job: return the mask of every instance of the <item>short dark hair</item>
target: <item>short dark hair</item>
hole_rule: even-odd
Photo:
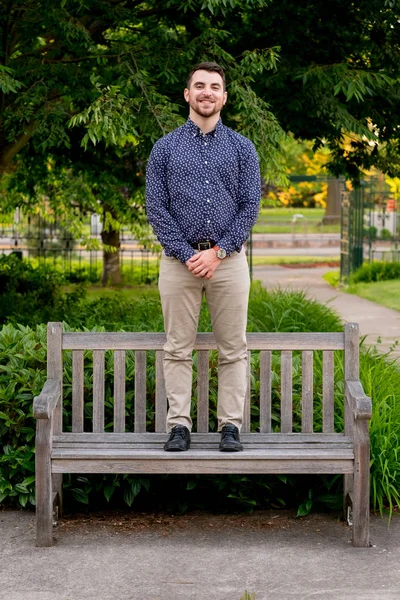
[[[199,70],[204,70],[210,72],[214,72],[218,73],[221,77],[223,82],[223,88],[225,92],[226,87],[226,83],[224,70],[221,66],[214,62],[203,62],[196,65],[192,70],[189,75],[187,79],[187,85],[188,90],[190,87],[192,78],[195,72]]]

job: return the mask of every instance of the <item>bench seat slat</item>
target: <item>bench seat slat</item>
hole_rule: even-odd
[[[162,350],[166,340],[165,333],[93,332],[65,332],[62,337],[62,348],[70,350],[94,349],[103,350]],[[344,333],[253,333],[247,333],[248,350],[285,350],[289,351],[298,350],[344,350]],[[208,350],[217,349],[213,333],[201,333],[196,336],[195,350]]]
[[[244,448],[243,454],[231,453],[220,453],[216,444],[214,448],[200,449],[192,449],[180,455],[179,460],[190,460],[200,457],[204,460],[218,458],[223,461],[263,459],[273,460],[290,459],[324,460],[329,459],[354,459],[353,449],[341,448],[279,448],[273,447],[266,449],[262,448],[252,449]],[[80,460],[91,458],[97,458],[107,460],[120,459],[127,460],[144,459],[170,460],[174,460],[178,453],[168,454],[161,448],[139,448],[135,447],[119,449],[111,448],[84,448],[80,447],[74,448],[55,448],[52,452],[52,459],[73,458]]]
[[[154,442],[140,442],[121,444],[113,444],[112,442],[105,444],[98,443],[86,444],[69,444],[57,443],[54,447],[54,451],[62,450],[64,451],[71,450],[75,450],[84,452],[91,449],[102,450],[105,452],[114,451],[121,451],[123,450],[132,452],[136,449],[158,450],[163,449],[165,440]],[[310,450],[327,451],[335,452],[339,449],[351,450],[352,446],[348,443],[335,443],[331,444],[322,442],[319,444],[295,443],[279,444],[279,451],[288,449],[292,449],[296,451]],[[271,450],[275,451],[278,447],[272,442],[261,444],[249,441],[245,443],[245,450],[254,451],[252,450],[260,451]],[[218,450],[219,442],[216,440],[212,442],[191,442],[191,449],[200,450]]]
[[[157,453],[143,457],[135,456],[134,460],[126,460],[119,458],[106,459],[93,457],[79,460],[75,458],[69,459],[52,459],[52,473],[131,473],[160,474],[164,473],[185,474],[307,474],[349,474],[353,472],[354,466],[354,457],[344,455],[337,458],[329,457],[301,457],[290,458],[290,456],[272,458],[264,455],[258,458],[246,456],[244,452],[236,453],[221,460],[221,452],[211,450],[208,455],[190,451],[182,453],[166,453],[161,450]],[[164,458],[167,454],[172,456]]]
[[[149,432],[141,434],[135,433],[128,433],[120,434],[107,432],[102,434],[86,433],[81,434],[73,433],[65,433],[53,437],[53,446],[60,444],[90,444],[94,443],[117,444],[154,443],[165,443],[167,437],[167,433],[153,433]],[[257,433],[249,433],[245,434],[241,434],[241,439],[244,443],[261,444],[271,443],[275,445],[286,444],[317,444],[326,443],[339,444],[344,443],[352,445],[352,439],[340,433],[327,434],[319,433],[310,434],[296,433],[283,434],[279,433],[269,433],[265,434]],[[220,433],[191,433],[192,444],[199,443],[199,444],[212,443],[219,443],[220,439]]]

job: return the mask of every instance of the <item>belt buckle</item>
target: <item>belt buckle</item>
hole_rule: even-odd
[[[201,251],[210,249],[212,246],[210,241],[206,241],[202,242],[199,242],[197,245],[198,250]]]

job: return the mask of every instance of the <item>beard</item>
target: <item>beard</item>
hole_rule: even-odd
[[[208,118],[213,116],[221,111],[223,104],[219,102],[210,102],[205,106],[203,106],[202,102],[191,102],[190,105],[191,108],[195,113],[204,118]]]

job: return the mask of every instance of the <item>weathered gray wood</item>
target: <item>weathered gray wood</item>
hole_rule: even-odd
[[[197,432],[207,432],[209,425],[209,351],[198,351],[197,370]]]
[[[345,341],[344,356],[344,367],[345,381],[352,380],[354,381],[359,379],[359,328],[357,323],[349,323],[345,325],[344,336]],[[353,424],[354,416],[348,402],[345,402],[344,411],[345,434],[349,436],[353,436]],[[346,512],[347,497],[353,494],[354,484],[354,474],[344,476],[344,483],[343,498],[344,512]]]
[[[198,433],[192,433],[191,449],[184,453],[166,453],[163,449],[167,405],[162,363],[165,334],[87,333],[65,334],[63,345],[74,349],[73,405],[77,416],[83,413],[83,350],[93,348],[93,433],[83,433],[83,416],[73,418],[73,433],[61,433],[60,422],[53,438],[51,411],[62,382],[60,362],[50,361],[50,373],[59,373],[39,414],[37,440],[38,545],[51,545],[52,525],[51,497],[62,495],[62,473],[249,473],[345,474],[345,498],[353,498],[354,545],[364,547],[369,544],[369,443],[368,420],[371,415],[371,401],[364,393],[358,378],[358,327],[347,324],[345,334],[280,334],[260,333],[248,335],[248,350],[260,350],[260,433],[247,433],[250,429],[250,368],[248,372],[248,386],[241,439],[245,449],[240,453],[221,453],[218,448],[220,437],[218,433],[208,433],[208,350],[216,347],[213,335],[202,333],[197,336],[196,347],[199,351],[199,384]],[[345,350],[345,435],[334,433],[334,408],[333,353],[334,349]],[[302,433],[292,433],[292,350],[303,350]],[[135,433],[125,433],[125,353],[126,349],[136,349],[135,398]],[[156,433],[146,433],[146,349],[156,349]],[[313,433],[313,359],[312,350],[323,349],[323,433]],[[114,349],[114,414],[115,432],[104,432],[104,353],[105,349]],[[281,433],[271,433],[271,350],[281,350]],[[61,334],[59,324],[49,324],[50,347],[56,348],[55,338]],[[49,390],[43,390],[41,402]]]
[[[271,416],[271,411],[272,407],[271,400],[271,393],[272,389],[271,384],[271,351],[261,351],[260,354],[260,433],[268,433],[272,431]]]
[[[104,360],[105,354],[104,350],[94,350],[93,353],[93,433],[100,433],[104,431],[104,404],[105,382],[105,377]]]
[[[63,368],[62,359],[62,323],[56,322],[49,322],[47,328],[47,378],[58,381],[59,383],[60,398],[54,411],[53,418],[53,429],[54,433],[60,433],[62,430],[63,411],[62,392]]]
[[[240,455],[240,460],[221,460],[222,453],[216,451],[213,460],[204,459],[191,455],[188,460],[182,460],[182,456],[187,453],[168,453],[172,456],[166,460],[151,460],[147,459],[121,460],[115,459],[111,460],[97,459],[82,460],[76,461],[75,459],[67,460],[53,459],[53,472],[68,473],[134,473],[157,474],[165,473],[182,474],[307,474],[343,474],[351,472],[353,465],[353,459],[349,458],[303,459],[298,458],[273,460],[266,458],[247,460],[243,457],[243,453],[230,453]],[[174,458],[179,455],[178,460]]]
[[[289,433],[285,434],[281,433],[250,433],[241,435],[241,439],[246,443],[251,441],[251,443],[257,443],[261,445],[271,443],[275,445],[286,444],[294,445],[305,443],[318,446],[323,442],[330,443],[346,443],[352,445],[352,438],[346,436],[340,433],[329,434],[319,433],[308,434],[300,433]],[[90,443],[116,443],[134,444],[142,442],[149,443],[156,442],[165,443],[165,433],[154,433],[150,432],[142,433],[126,433],[120,434],[109,432],[99,434],[93,433],[88,433],[78,434],[66,432],[53,438],[53,444],[67,443],[65,444],[74,443],[83,444]],[[220,439],[220,434],[216,433],[199,433],[193,432],[191,435],[192,444],[198,443],[202,444],[215,441],[215,443],[219,443]]]
[[[146,352],[141,350],[135,352],[135,392],[134,411],[135,433],[146,432]]]
[[[302,354],[302,431],[305,433],[313,433],[313,351],[303,351]]]
[[[370,511],[369,502],[370,480],[370,440],[367,420],[357,420],[354,427],[354,452],[355,456],[354,465],[353,515],[353,545],[356,547],[369,547],[369,525]]]
[[[334,355],[332,351],[324,351],[323,354],[323,431],[329,433],[334,432]]]
[[[58,497],[57,498],[58,514],[59,519],[63,516],[63,475],[60,473],[55,474],[54,472],[51,477],[52,477],[53,504],[53,510],[54,508],[54,496]]]
[[[53,423],[51,419],[38,419],[36,423],[36,462],[35,466],[36,482],[36,546],[51,546],[53,541],[52,529],[53,523],[52,515],[53,505],[53,496],[51,470],[52,430]]]
[[[116,350],[114,353],[114,432],[119,433],[123,433],[125,430],[125,388],[126,366],[126,353],[122,350]]]
[[[68,332],[63,335],[63,349],[144,350],[148,349],[157,350],[162,350],[166,340],[165,333],[137,333],[117,332],[113,333],[101,332]],[[331,350],[344,349],[344,333],[267,333],[247,333],[248,350],[320,350],[324,349]],[[194,349],[199,350],[218,349],[215,340],[213,333],[199,333],[196,338]]]
[[[243,420],[241,432],[246,433],[250,432],[251,424],[251,354],[249,350],[247,353],[247,380],[246,393],[244,405]]]
[[[371,399],[364,392],[362,385],[360,381],[345,381],[345,398],[349,408],[349,412],[352,413],[355,419],[364,419],[368,420],[372,418],[372,404]]]
[[[94,448],[90,447],[84,448],[53,448],[52,459],[73,459],[80,460],[92,458],[111,460],[115,459],[124,460],[157,460],[161,462],[175,462],[179,460],[186,462],[198,458],[202,460],[214,460],[219,458],[223,462],[251,461],[263,459],[274,460],[289,460],[300,459],[318,461],[329,459],[353,459],[354,455],[351,449],[333,447],[329,449],[313,448],[284,448],[278,447],[266,449],[260,448],[248,450],[244,448],[243,453],[220,453],[217,446],[213,449],[192,449],[184,453],[176,453],[166,454],[162,448],[147,448],[139,449],[134,446],[129,448]]]
[[[37,419],[49,419],[53,417],[56,407],[61,400],[60,381],[52,379],[47,379],[39,396],[34,397],[33,408],[33,416]]]
[[[53,446],[53,452],[52,457],[56,455],[58,450],[70,450],[85,451],[89,449],[97,449],[106,451],[111,453],[115,450],[125,450],[129,452],[133,452],[137,450],[163,450],[165,442],[165,433],[164,439],[155,441],[137,441],[134,443],[115,443],[111,442],[103,443],[96,442],[83,444],[77,443],[55,443]],[[318,444],[300,443],[283,443],[277,444],[272,442],[261,444],[256,441],[248,441],[245,436],[248,434],[243,434],[241,437],[247,455],[255,450],[271,451],[282,450],[289,450],[294,452],[308,450],[312,449],[314,451],[323,453],[335,451],[339,449],[353,450],[352,444],[336,442],[332,443],[322,442]],[[212,450],[219,451],[219,440],[213,439],[209,441],[201,442],[195,439],[191,444],[191,449],[197,451]]]
[[[84,352],[81,350],[72,351],[72,432],[84,432]]]
[[[163,358],[164,354],[163,351],[156,351],[156,396],[155,401],[156,405],[155,428],[155,432],[166,432],[167,405],[167,401],[163,365]]]
[[[282,351],[281,356],[281,433],[288,433],[292,431],[292,353],[289,351]]]

